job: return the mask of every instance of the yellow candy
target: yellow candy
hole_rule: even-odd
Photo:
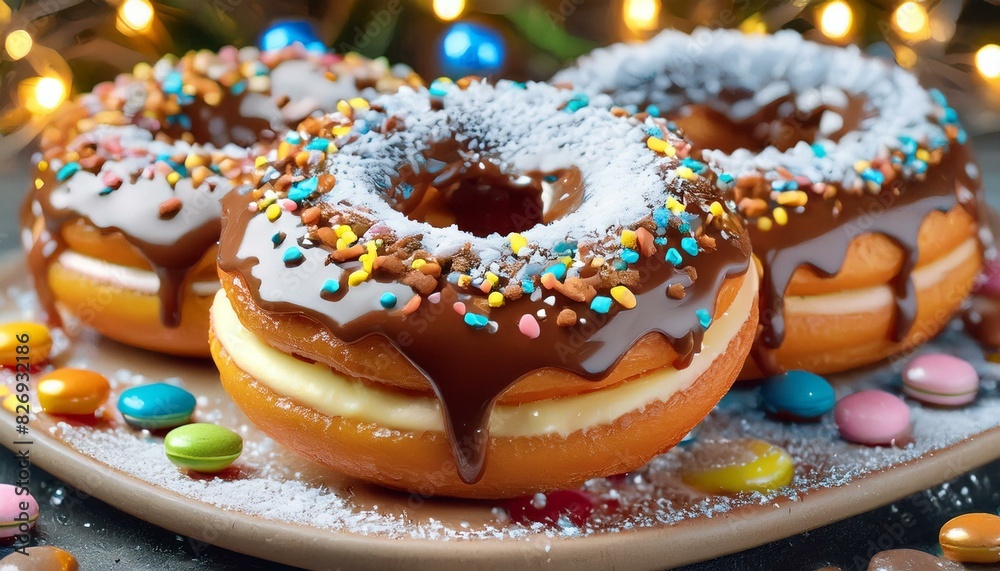
[[[691,168],[685,166],[681,166],[675,170],[676,174],[680,177],[687,180],[693,180],[696,176],[694,172]]]
[[[470,276],[463,274],[458,277],[457,282],[458,287],[467,287],[470,285],[472,280]]]
[[[508,237],[511,247],[512,251],[516,254],[523,248],[527,246],[528,242],[521,234],[517,233],[511,233]]]
[[[418,258],[419,259],[415,259],[411,264],[412,269],[418,269],[422,267],[427,264],[426,260]]]
[[[610,292],[613,299],[627,309],[631,309],[636,307],[636,299],[634,294],[625,286],[620,286],[622,285],[611,288]]]
[[[354,109],[361,111],[365,111],[369,109],[369,102],[365,99],[361,97],[354,97],[348,101],[349,105]]]
[[[787,212],[784,208],[780,207],[773,208],[772,215],[775,222],[779,225],[783,225],[787,224],[788,220],[788,216]]]
[[[369,273],[363,270],[357,270],[349,275],[348,281],[349,285],[353,287],[359,285],[368,279]]]
[[[661,153],[671,157],[676,154],[676,149],[665,140],[655,137],[649,137],[646,142],[647,143],[647,147],[655,152]]]
[[[758,229],[762,231],[769,231],[772,227],[773,224],[771,219],[764,217],[758,219],[756,224]]]
[[[353,231],[349,225],[338,225],[334,230],[337,237],[343,237],[345,233]]]
[[[683,203],[679,202],[678,200],[671,196],[666,200],[666,206],[669,210],[675,214],[679,214],[679,213],[684,211],[686,207]]]
[[[200,156],[191,154],[187,156],[184,163],[185,167],[189,169],[204,165],[204,160]]]
[[[930,161],[930,153],[925,149],[920,149],[916,151],[915,156],[917,159],[926,162]]]
[[[268,161],[266,157],[264,156],[258,156],[255,160],[255,167],[257,168],[261,168],[267,165]]]
[[[19,399],[19,395],[14,394],[10,394],[3,398],[2,404],[3,408],[11,412],[22,412],[24,410],[18,411],[17,407],[22,404]]]
[[[176,172],[172,172],[167,175],[166,179],[171,186],[175,186],[181,178],[180,174]]]
[[[48,357],[52,347],[52,339],[49,329],[42,324],[31,322],[11,322],[0,325],[0,365],[8,367],[15,367],[19,362],[28,366],[44,362]]]
[[[626,229],[621,232],[620,241],[623,246],[627,248],[635,248],[637,241],[637,237],[635,232],[631,230]]]
[[[749,439],[724,442],[707,443],[702,446],[700,458],[697,452],[692,466],[685,467],[682,473],[683,481],[689,485],[704,491],[712,493],[734,494],[744,492],[764,492],[774,490],[791,484],[794,472],[794,466],[791,456],[782,448],[760,440]]]
[[[944,556],[955,561],[966,563],[1000,563],[1000,517],[989,513],[972,513],[959,516],[947,522],[940,531],[939,540]]]
[[[499,277],[495,274],[491,272],[487,271],[485,274],[485,279],[489,281],[491,284],[495,285],[499,282]]]
[[[721,216],[724,212],[722,205],[717,201],[712,203],[710,207],[710,211],[712,215],[717,217]]]
[[[275,203],[273,203],[266,207],[265,213],[268,220],[273,222],[278,219],[281,215],[281,209],[279,205]]]
[[[41,189],[44,184],[43,180],[38,178],[36,178],[34,182],[34,185],[36,189]]]
[[[780,205],[787,206],[804,206],[808,201],[808,195],[802,191],[788,191],[777,194],[775,199]]]
[[[40,172],[45,172],[48,168],[48,162],[44,160],[42,160],[38,162],[37,166],[37,170]]]
[[[504,303],[504,297],[502,293],[495,291],[490,293],[488,297],[488,304],[492,307],[501,307]]]
[[[337,126],[332,129],[332,133],[337,137],[342,137],[350,133],[352,126],[350,125],[340,125],[342,126]]]
[[[358,239],[357,235],[349,229],[341,235],[341,239],[348,245],[355,243]]]
[[[868,169],[871,163],[867,161],[856,161],[853,166],[856,172],[861,173]]]
[[[353,113],[353,110],[351,106],[348,102],[344,100],[340,100],[336,105],[336,110],[346,117],[352,117]]]
[[[82,415],[92,414],[105,403],[110,393],[109,381],[102,375],[96,372],[82,369],[62,368],[51,372],[40,379],[37,386],[38,401],[44,411],[51,414]]]

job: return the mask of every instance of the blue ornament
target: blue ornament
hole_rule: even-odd
[[[761,407],[767,413],[780,419],[798,421],[808,421],[817,419],[834,408],[836,401],[834,389],[825,378],[802,370],[794,370],[767,379],[761,388]]]
[[[264,30],[260,37],[259,44],[260,49],[264,51],[278,50],[297,43],[301,44],[309,51],[321,53],[326,51],[326,47],[317,35],[311,22],[304,19],[289,19],[276,22]]]
[[[502,37],[497,31],[480,24],[468,22],[461,22],[451,25],[441,41],[440,49],[443,67],[447,75],[455,76],[476,75],[487,75],[502,70],[505,58],[505,43]]]

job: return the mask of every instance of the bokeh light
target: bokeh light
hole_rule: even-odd
[[[853,24],[854,19],[853,10],[845,1],[837,0],[828,3],[821,7],[820,12],[820,30],[826,36],[833,39],[840,39],[844,38],[850,34]]]
[[[460,16],[465,9],[465,0],[433,0],[433,9],[436,16],[440,19],[446,21],[454,20]]]
[[[149,0],[126,0],[119,6],[118,15],[121,21],[129,28],[135,31],[140,32],[147,30],[151,26],[155,13],[154,9]]]
[[[29,53],[33,46],[33,42],[29,33],[24,30],[16,30],[9,33],[5,39],[4,48],[8,55],[13,60],[18,60],[24,57]]]
[[[63,80],[57,77],[47,76],[22,81],[22,92],[27,108],[34,113],[45,113],[53,111],[61,105],[67,98],[67,87]]]
[[[466,22],[459,22],[451,25],[441,41],[441,54],[443,67],[448,75],[459,76],[477,74],[484,75],[498,72],[502,69],[506,50],[503,38],[498,32],[481,24]]]
[[[893,24],[900,33],[908,39],[919,40],[927,39],[931,35],[929,15],[923,5],[913,1],[907,1],[900,5],[893,13]]]
[[[993,79],[1000,78],[1000,46],[993,44],[988,44],[980,48],[975,55],[975,64],[977,69],[982,76],[989,79]]]
[[[661,4],[660,0],[624,0],[623,9],[623,15],[626,26],[634,32],[645,32],[654,30],[658,28],[659,19],[661,8]]]

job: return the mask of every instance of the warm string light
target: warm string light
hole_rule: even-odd
[[[975,55],[975,64],[978,71],[982,76],[988,79],[995,79],[1000,78],[1000,46],[993,44],[988,44],[980,48]]]
[[[661,8],[661,4],[660,0],[624,0],[623,9],[623,15],[626,26],[632,31],[637,33],[655,30],[658,28]]]
[[[136,32],[144,32],[151,26],[155,15],[155,10],[149,0],[126,0],[119,6],[118,15],[119,22],[129,29]]]
[[[456,19],[464,13],[465,5],[465,0],[433,0],[433,11],[438,18],[444,21],[451,21]]]
[[[33,42],[29,33],[24,30],[15,30],[8,34],[5,40],[4,48],[10,58],[15,61],[24,57],[29,53],[33,46]]]
[[[927,39],[931,36],[930,21],[928,13],[924,6],[914,1],[907,1],[898,6],[893,15],[892,20],[893,24],[903,37],[907,39],[919,41]]]
[[[845,2],[841,0],[836,0],[826,4],[821,7],[819,15],[819,23],[820,31],[826,36],[832,39],[842,39],[846,37],[850,34],[853,24],[854,16],[851,7]]]
[[[56,109],[66,100],[68,93],[66,84],[60,77],[46,76],[27,80],[21,83],[21,93],[26,106],[32,113],[47,113]]]

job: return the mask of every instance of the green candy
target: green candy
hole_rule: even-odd
[[[242,438],[231,430],[217,425],[204,423],[195,423],[176,428],[168,433],[163,441],[167,458],[177,466],[198,472],[213,473],[224,470],[240,456],[243,446]]]

